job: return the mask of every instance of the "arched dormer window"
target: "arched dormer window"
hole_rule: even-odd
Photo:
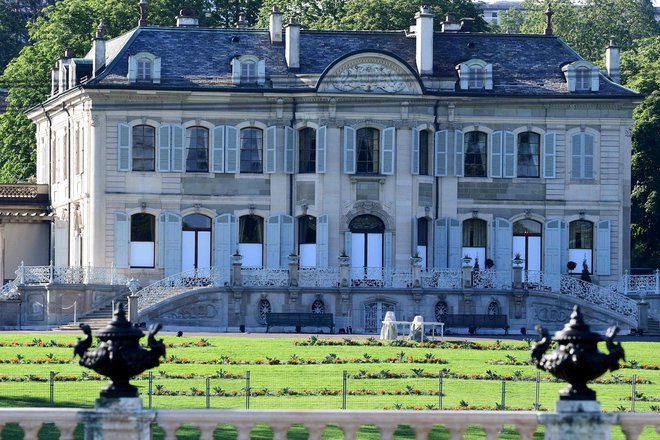
[[[492,68],[492,64],[480,59],[471,59],[455,67],[459,75],[460,90],[493,90]]]
[[[129,56],[129,62],[128,77],[130,83],[150,83],[159,84],[161,80],[161,58],[147,52],[141,52]]]
[[[259,58],[253,55],[244,55],[232,59],[232,81],[234,85],[263,85],[265,82],[265,60]]]
[[[563,66],[562,69],[566,79],[569,92],[597,92],[599,89],[599,71],[598,67],[584,60],[579,60]]]

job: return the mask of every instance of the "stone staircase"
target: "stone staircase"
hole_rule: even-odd
[[[660,321],[657,320],[650,317],[648,319],[648,327],[646,333],[645,331],[645,336],[660,336]]]
[[[68,323],[52,329],[55,331],[80,331],[80,324],[83,323],[88,324],[92,330],[97,330],[106,327],[111,320],[113,315],[112,302],[110,302],[91,312],[78,319],[76,323],[72,321]],[[124,310],[128,310],[128,301],[124,298],[122,299],[116,299],[114,302],[115,306],[120,300],[124,305]]]

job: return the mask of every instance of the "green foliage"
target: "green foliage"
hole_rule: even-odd
[[[512,7],[500,15],[499,24],[495,31],[503,33],[508,33],[513,34],[522,32],[521,29],[523,24],[525,20],[525,14],[518,8]]]

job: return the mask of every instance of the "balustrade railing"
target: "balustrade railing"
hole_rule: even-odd
[[[472,287],[477,288],[486,288],[507,289],[511,289],[510,280],[504,272],[491,269],[472,271]]]
[[[52,265],[44,266],[25,266],[22,262],[16,272],[17,277],[16,279],[19,284],[35,285],[36,284],[97,284],[124,285],[128,279],[114,267],[70,266],[56,266]]]
[[[560,293],[568,295],[580,299],[589,303],[593,306],[600,307],[617,313],[636,323],[637,303],[633,300],[624,295],[614,292],[609,289],[598,286],[567,275],[562,275],[560,283]]]
[[[461,288],[461,273],[459,270],[443,269],[428,269],[421,272],[421,283],[423,288],[457,289]]]
[[[299,270],[299,287],[322,287],[326,288],[333,287],[337,287],[339,283],[340,272],[338,267],[301,267]]]
[[[289,285],[289,276],[287,268],[272,268],[250,267],[242,267],[241,272],[244,286],[257,287],[285,287]]]

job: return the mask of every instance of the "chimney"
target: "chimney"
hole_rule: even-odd
[[[282,14],[277,6],[274,6],[270,15],[270,21],[269,28],[270,32],[271,44],[282,43]]]
[[[140,17],[138,22],[138,26],[146,26],[147,24],[147,0],[139,0]]]
[[[197,16],[192,8],[182,8],[180,11],[179,16],[176,17],[176,23],[177,27],[198,27],[199,23]]]
[[[473,18],[462,18],[461,21],[461,26],[460,31],[468,33],[472,32],[474,20]]]
[[[606,68],[609,76],[612,81],[616,83],[620,83],[620,51],[614,36],[610,36],[610,42],[606,50]]]
[[[300,66],[300,26],[296,21],[295,17],[291,17],[286,29],[285,56],[289,69],[298,69]]]
[[[420,7],[420,11],[415,15],[416,23],[416,29],[415,33],[416,43],[416,63],[418,71],[420,75],[433,75],[433,21],[434,15],[430,13],[429,6],[426,4]]]
[[[455,16],[451,14],[447,14],[446,17],[445,22],[442,23],[442,32],[459,32],[461,29],[461,24],[457,22]]]
[[[97,72],[105,65],[106,43],[104,38],[105,28],[103,21],[101,21],[98,26],[93,42],[93,62],[92,77],[95,77]]]
[[[65,51],[64,56],[60,58],[59,62],[58,75],[58,89],[59,93],[63,93],[65,91],[69,89],[69,74],[71,59],[74,55],[72,48],[66,48]]]
[[[237,28],[241,29],[245,29],[249,26],[248,25],[246,18],[246,14],[243,12],[242,11],[239,15],[238,21],[236,25]]]
[[[51,96],[53,96],[59,93],[59,62],[57,62],[51,72]]]

